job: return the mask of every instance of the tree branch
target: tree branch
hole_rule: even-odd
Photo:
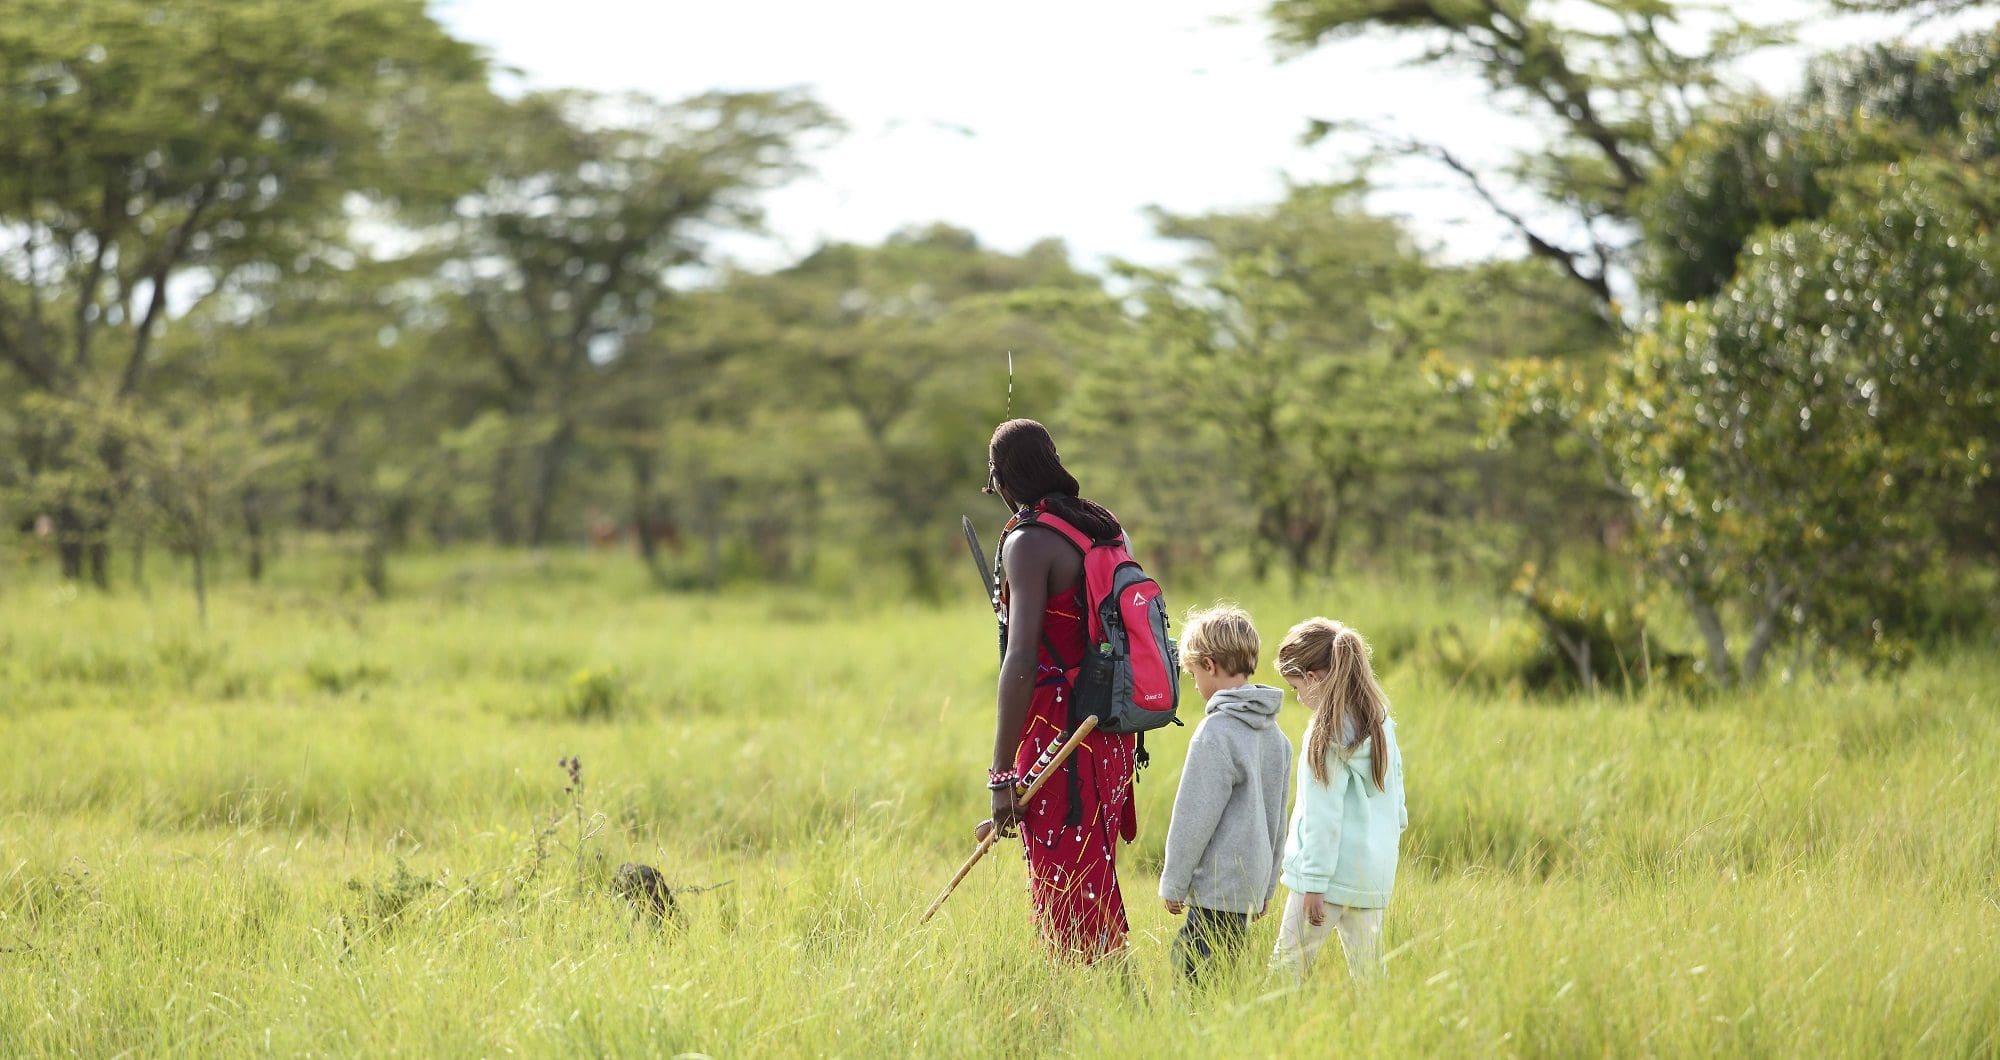
[[[104,190],[100,227],[92,234],[96,245],[79,291],[74,323],[75,329],[73,363],[75,372],[80,376],[87,371],[93,332],[89,315],[101,284],[113,239],[121,225],[113,217],[123,217],[123,210],[116,208],[116,197],[113,187],[107,184]]]
[[[34,218],[31,202],[24,190],[22,208],[26,220],[23,247],[27,276],[26,287],[28,311],[23,327],[22,345],[38,359],[48,360],[45,342],[46,329],[42,311],[41,286],[43,281],[39,269],[35,235],[39,227]]]
[[[1792,589],[1779,586],[1775,574],[1767,574],[1765,581],[1765,606],[1753,629],[1751,640],[1745,651],[1741,669],[1745,684],[1755,681],[1759,675],[1766,654],[1775,641],[1778,630],[1778,619],[1786,604],[1792,598]]]
[[[1424,155],[1443,165],[1463,178],[1477,197],[1496,215],[1513,227],[1526,241],[1532,254],[1555,263],[1571,278],[1586,288],[1600,304],[1608,316],[1614,300],[1607,277],[1603,272],[1590,273],[1578,264],[1584,253],[1559,246],[1537,233],[1520,214],[1504,205],[1476,171],[1447,148],[1440,145],[1410,140],[1403,144],[1404,153]],[[1605,260],[1599,246],[1599,261]]]
[[[137,389],[139,378],[166,305],[166,284],[174,269],[183,259],[195,228],[214,198],[217,183],[212,180],[197,188],[195,200],[187,215],[171,234],[146,276],[151,284],[146,312],[137,323],[133,347],[120,377],[119,394],[127,397]]]
[[[1556,116],[1599,150],[1618,173],[1626,191],[1635,191],[1646,183],[1645,174],[1626,153],[1623,141],[1598,115],[1587,83],[1571,68],[1561,49],[1550,44],[1542,35],[1495,0],[1488,0],[1486,7],[1493,20],[1491,27],[1514,47],[1520,59],[1517,71],[1525,88],[1553,108]],[[1530,66],[1542,66],[1548,73],[1538,77],[1530,77]]]
[[[1712,680],[1720,687],[1727,688],[1731,683],[1732,662],[1727,645],[1727,634],[1720,617],[1711,601],[1699,591],[1690,579],[1682,576],[1681,582],[1685,600],[1706,644]]]
[[[1919,25],[1938,19],[1990,5],[1994,0],[1836,0],[1834,5],[1839,11],[1906,15]]]
[[[16,333],[10,333],[10,328],[18,326],[18,322],[4,297],[0,297],[0,355],[13,364],[37,389],[48,390],[53,389],[54,381],[53,374],[46,365],[37,360],[25,346],[22,337]]]
[[[535,387],[520,364],[506,349],[504,341],[497,327],[474,296],[468,294],[463,301],[473,317],[475,328],[483,339],[499,367],[511,394],[530,393]]]

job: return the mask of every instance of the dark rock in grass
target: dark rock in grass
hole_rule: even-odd
[[[648,865],[628,862],[619,866],[613,880],[613,892],[632,906],[635,919],[658,923],[670,920],[678,924],[680,914],[673,892],[658,869]]]

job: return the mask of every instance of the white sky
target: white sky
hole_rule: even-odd
[[[1359,145],[1335,140],[1310,151],[1298,142],[1309,118],[1384,120],[1399,131],[1449,144],[1473,158],[1491,162],[1533,139],[1532,128],[1495,113],[1476,79],[1402,65],[1414,48],[1405,41],[1357,40],[1280,63],[1254,0],[1031,0],[978,4],[946,0],[441,0],[442,21],[536,86],[642,91],[670,100],[708,90],[808,86],[850,126],[846,136],[814,158],[815,174],[767,198],[771,237],[728,248],[745,265],[780,265],[827,239],[877,241],[899,227],[942,220],[970,228],[987,244],[1016,251],[1043,237],[1061,237],[1085,266],[1114,255],[1156,262],[1166,257],[1141,210],[1152,203],[1180,213],[1250,206],[1276,198],[1285,177],[1317,181],[1340,175]],[[1400,187],[1377,195],[1375,207],[1409,217],[1422,237],[1455,258],[1518,251],[1516,241],[1441,175],[1417,168],[1394,173]],[[1883,33],[1880,23],[1814,27],[1815,42],[1844,43]],[[1753,73],[1780,89],[1797,73],[1796,58],[1773,56]],[[1760,10],[1803,7],[1801,0],[1756,0]]]

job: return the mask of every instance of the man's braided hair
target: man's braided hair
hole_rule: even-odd
[[[1078,481],[1063,465],[1051,435],[1041,423],[1028,419],[1012,419],[997,426],[989,446],[990,481],[987,492],[1002,491],[1006,499],[1025,507],[1043,500],[1049,511],[1096,540],[1115,539],[1123,532],[1116,517],[1102,506],[1081,497]]]

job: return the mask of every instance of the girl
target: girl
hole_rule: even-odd
[[[1368,646],[1357,630],[1317,616],[1292,627],[1277,651],[1278,671],[1312,712],[1297,770],[1297,798],[1285,850],[1282,879],[1289,891],[1272,963],[1300,980],[1331,933],[1338,928],[1351,975],[1359,981],[1380,971],[1380,934],[1394,879],[1400,835],[1407,825],[1402,766],[1386,697],[1373,673]]]

